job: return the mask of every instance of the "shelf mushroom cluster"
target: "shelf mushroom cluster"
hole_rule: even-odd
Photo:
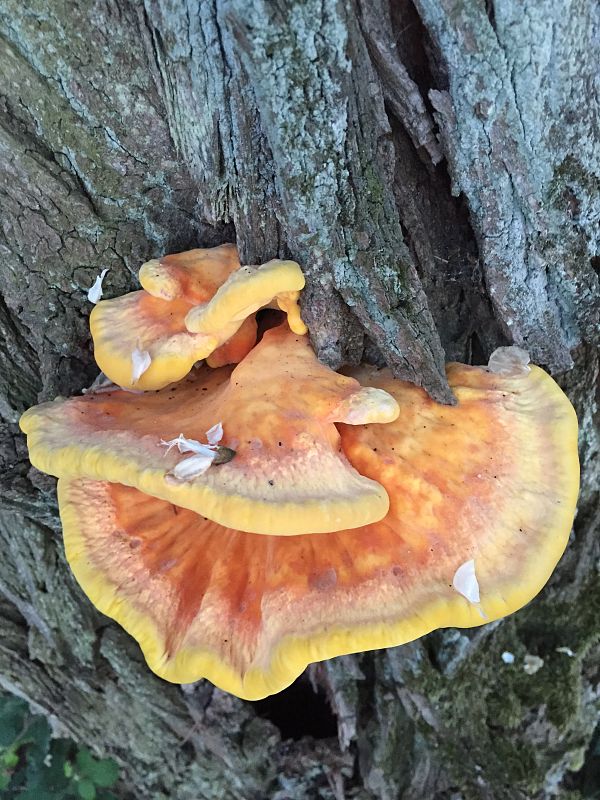
[[[449,363],[446,374],[458,402],[454,407],[437,404],[421,388],[393,378],[389,370],[363,366],[342,375],[317,362],[297,307],[305,278],[295,262],[273,261],[260,267],[241,267],[234,246],[226,245],[151,261],[139,271],[143,291],[98,303],[90,319],[96,359],[111,383],[77,397],[42,404],[27,411],[21,420],[34,466],[59,478],[58,493],[67,558],[77,579],[94,604],[136,637],[152,670],[169,681],[187,683],[206,677],[219,687],[245,699],[258,699],[288,686],[309,663],[347,653],[405,643],[439,627],[472,627],[508,614],[529,601],[545,584],[567,544],[578,492],[577,421],[571,405],[556,383],[515,347],[496,351],[486,368]],[[255,315],[263,307],[280,307],[288,319],[258,335]]]

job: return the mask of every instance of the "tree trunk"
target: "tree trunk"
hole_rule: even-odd
[[[247,800],[518,798],[575,797],[585,782],[585,757],[600,711],[598,623],[599,440],[596,399],[598,380],[599,157],[597,76],[600,5],[583,0],[167,0],[29,1],[5,0],[1,14],[2,116],[0,130],[2,217],[0,284],[1,543],[0,580],[0,684],[51,716],[55,727],[123,763],[123,790],[138,798]],[[387,363],[397,375],[423,385],[438,401],[452,401],[443,373],[444,359],[482,363],[496,346],[515,341],[554,374],[576,405],[581,425],[582,491],[572,541],[551,582],[534,602],[514,616],[474,631],[444,630],[402,647],[317,664],[280,696],[253,704],[226,695],[205,682],[182,688],[162,681],[147,670],[136,644],[115,624],[98,614],[79,590],[64,560],[52,480],[31,469],[15,420],[28,405],[86,387],[97,374],[91,354],[86,289],[106,266],[105,297],[135,288],[137,267],[152,256],[236,239],[245,264],[291,255],[308,276],[302,311],[319,357],[333,367],[366,359]],[[522,670],[526,653],[544,659],[535,675]],[[514,665],[503,664],[502,651],[514,653]]]

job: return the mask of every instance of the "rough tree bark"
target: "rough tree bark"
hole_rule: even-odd
[[[175,0],[56,2],[4,0],[1,10],[1,75],[0,397],[1,435],[0,684],[51,716],[55,726],[123,763],[123,791],[137,797],[287,799],[536,798],[578,796],[588,744],[599,717],[599,481],[597,405],[599,158],[597,74],[600,6],[585,0]],[[15,423],[22,409],[38,401],[78,391],[96,376],[90,349],[86,290],[102,267],[110,267],[104,290],[110,297],[134,288],[137,267],[151,256],[235,239],[247,264],[289,254],[301,263],[309,280],[302,309],[320,358],[335,367],[365,358],[387,361],[397,375],[416,381],[441,400],[450,401],[442,370],[444,358],[481,363],[495,346],[516,341],[556,375],[579,410],[583,489],[570,547],[549,586],[523,612],[473,632],[445,630],[405,647],[333,660],[310,669],[297,687],[257,706],[225,695],[204,682],[184,688],[162,682],[146,670],[135,643],[87,603],[64,563],[52,481],[31,469]],[[299,720],[298,697],[314,716],[329,703],[339,734]],[[539,655],[545,664],[534,676],[521,669],[525,653]],[[301,682],[310,680],[320,691],[312,703]],[[515,666],[502,665],[503,650],[516,654]]]

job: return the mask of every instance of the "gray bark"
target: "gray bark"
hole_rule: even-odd
[[[487,0],[253,0],[148,0],[142,5],[115,0],[79,3],[5,0],[0,15],[1,120],[0,349],[0,540],[0,684],[50,716],[56,727],[123,763],[123,792],[141,798],[245,798],[518,799],[576,796],[585,774],[585,755],[600,712],[598,621],[599,438],[597,414],[600,180],[597,77],[600,7],[585,0]],[[515,341],[556,375],[577,408],[581,425],[582,491],[572,541],[551,583],[531,605],[508,619],[473,632],[441,631],[405,647],[338,659],[310,668],[304,678],[327,695],[339,736],[290,738],[272,720],[299,713],[293,690],[262,707],[230,697],[204,683],[182,688],[162,682],[146,669],[135,642],[90,606],[71,577],[62,550],[52,480],[32,470],[15,421],[27,405],[78,391],[96,376],[89,343],[87,289],[104,266],[107,297],[134,289],[137,269],[149,257],[236,238],[247,264],[291,254],[308,275],[302,310],[319,356],[333,367],[365,358],[389,364],[397,375],[420,383],[438,400],[451,400],[443,375],[443,359],[481,363],[496,346]],[[525,653],[542,657],[545,665],[533,676],[521,669]],[[504,649],[516,654],[516,665],[505,668],[500,657]]]

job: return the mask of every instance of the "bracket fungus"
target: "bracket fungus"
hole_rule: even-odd
[[[162,388],[185,377],[196,362],[207,358],[221,347],[226,347],[213,361],[220,364],[233,358],[242,359],[254,344],[251,323],[243,327],[245,321],[262,307],[275,303],[280,295],[293,331],[302,334],[306,332],[298,307],[299,290],[304,287],[304,277],[299,265],[291,261],[274,260],[258,267],[241,267],[233,244],[207,250],[198,249],[148,262],[141,267],[139,275],[143,289],[117,298],[98,302],[90,316],[90,325],[96,362],[110,380],[121,387],[148,391]],[[145,354],[144,370],[139,370],[140,358],[135,354]]]
[[[203,366],[180,383],[157,392],[135,395],[119,390],[46,403],[29,410],[21,419],[22,430],[27,433],[31,461],[38,469],[60,477],[78,477],[119,482],[194,511],[226,526],[255,533],[286,535],[323,532],[361,526],[385,516],[390,501],[380,483],[358,474],[341,451],[340,436],[334,423],[388,422],[398,415],[398,405],[385,390],[363,389],[354,378],[342,376],[319,363],[306,337],[296,335],[284,325],[266,332],[261,341],[237,367],[213,370]],[[200,440],[215,421],[222,421],[225,434],[222,444],[236,452],[235,459],[188,481],[168,479],[181,456],[176,450],[165,453],[159,441],[175,439],[181,432],[189,439]]]
[[[21,420],[34,466],[59,477],[58,492],[67,558],[82,588],[101,611],[116,620],[139,641],[150,668],[167,680],[185,683],[204,678],[244,699],[258,699],[285,688],[312,662],[352,652],[403,644],[439,627],[480,625],[513,612],[533,598],[548,579],[568,541],[578,493],[577,422],[572,406],[555,382],[518,348],[503,348],[492,355],[488,368],[449,363],[446,376],[458,402],[452,407],[434,402],[422,389],[392,377],[391,372],[364,365],[339,375],[316,361],[297,310],[296,266],[240,268],[230,247],[206,261],[212,289],[205,289],[192,256],[169,257],[142,268],[146,302],[178,304],[178,326],[185,318],[204,338],[238,321],[246,339],[238,348],[230,339],[213,350],[213,369],[205,364],[159,390],[136,394],[107,386],[79,397],[46,403],[26,411]],[[288,313],[288,322],[267,330],[257,345],[254,312],[261,306],[278,306]],[[150,350],[144,337],[134,344],[141,353]],[[149,383],[173,374],[171,365]],[[238,366],[220,366],[230,357]]]

